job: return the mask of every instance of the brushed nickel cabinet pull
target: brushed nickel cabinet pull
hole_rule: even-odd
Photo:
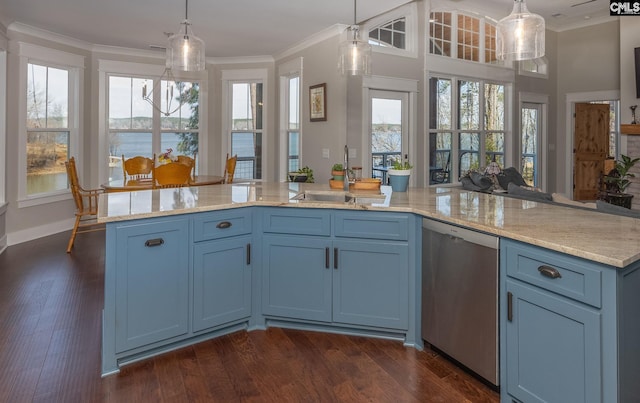
[[[216,228],[221,229],[226,229],[231,227],[232,225],[232,223],[227,221],[221,221],[223,222],[219,222],[216,226]]]
[[[145,242],[145,246],[147,247],[151,247],[160,246],[164,244],[164,240],[161,238],[158,238],[154,239],[150,239]]]
[[[510,322],[512,322],[513,318],[513,294],[510,292],[508,292],[507,295],[507,320]]]
[[[562,277],[559,271],[555,268],[544,265],[538,267],[538,271],[543,275],[550,278],[555,279],[560,278]]]

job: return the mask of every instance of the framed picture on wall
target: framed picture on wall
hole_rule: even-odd
[[[327,101],[326,90],[326,83],[314,85],[309,87],[310,115],[310,122],[322,121],[327,121],[326,105]]]

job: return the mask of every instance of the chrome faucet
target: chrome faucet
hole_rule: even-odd
[[[348,173],[349,169],[348,164],[348,154],[349,150],[347,145],[345,145],[344,148],[344,157],[343,166],[344,170],[343,183],[343,190],[348,191],[349,189],[349,182]]]

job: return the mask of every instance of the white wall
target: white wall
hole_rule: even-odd
[[[555,128],[556,167],[555,186],[556,191],[572,195],[571,189],[566,189],[571,180],[572,171],[566,168],[566,162],[572,160],[571,137],[573,133],[571,128],[567,129],[566,118],[567,114],[573,113],[566,108],[566,99],[568,94],[594,92],[615,91],[620,88],[620,76],[619,69],[620,61],[618,20],[601,24],[563,32],[557,34],[557,61],[556,100],[557,122],[552,132]]]

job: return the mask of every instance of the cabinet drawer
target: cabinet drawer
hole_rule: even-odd
[[[209,240],[239,235],[250,234],[252,231],[252,222],[251,209],[232,209],[230,210],[202,213],[195,215],[193,219],[194,242]]]
[[[594,264],[575,257],[568,256],[564,254],[535,247],[523,245],[512,241],[504,240],[502,247],[505,251],[507,275],[578,301],[583,302],[598,308],[601,308],[601,269]]]
[[[339,237],[361,238],[368,239],[403,240],[407,240],[409,231],[408,216],[404,215],[377,212],[373,213],[348,211],[343,210],[335,212],[335,235]]]
[[[297,234],[302,235],[331,236],[331,212],[327,210],[283,208],[263,209],[263,231],[267,233]]]

